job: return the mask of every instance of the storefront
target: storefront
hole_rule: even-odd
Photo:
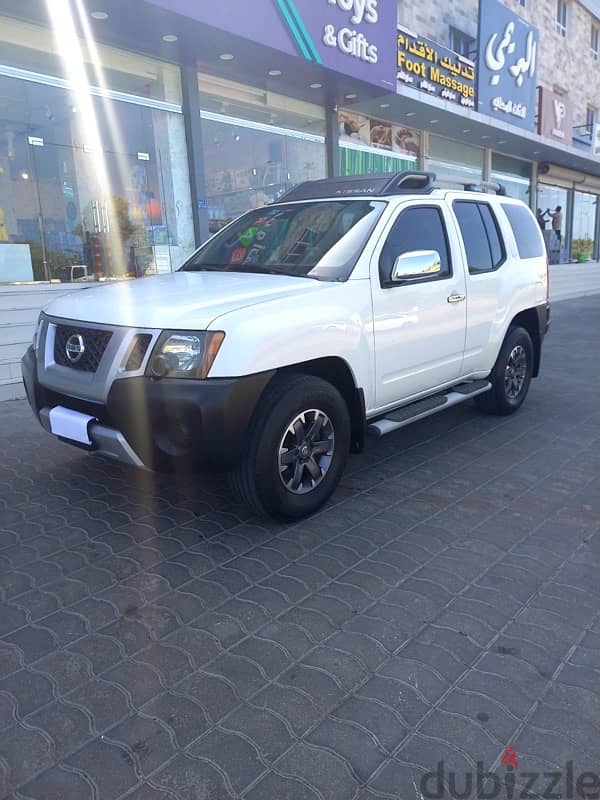
[[[178,68],[106,47],[97,48],[105,66],[101,75],[94,75],[93,55],[87,43],[77,39],[68,56],[59,60],[48,32],[28,24],[6,19],[1,20],[3,62],[0,71],[0,282],[105,279],[168,271],[194,248],[189,186]],[[90,83],[85,85],[64,79],[70,64],[88,71]]]
[[[540,165],[537,192],[537,207],[545,216],[545,226],[544,233],[551,262],[599,260],[600,256],[600,179],[551,165]],[[558,212],[561,217],[551,219]]]

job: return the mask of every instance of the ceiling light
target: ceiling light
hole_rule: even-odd
[[[108,12],[102,11],[92,11],[91,13],[91,17],[97,20],[106,20],[109,16]]]
[[[380,103],[380,108],[388,108],[390,107],[390,103],[382,103],[381,105]]]
[[[322,84],[320,83],[314,83],[310,84],[310,86],[311,89],[318,89],[322,88]]]
[[[411,117],[415,115],[417,113],[415,112],[409,112],[405,115],[408,117]]]
[[[219,58],[224,61],[230,61],[234,59],[234,55],[230,53],[223,53],[219,55]]]
[[[538,150],[535,151],[533,151],[533,155],[538,155],[542,152]]]
[[[358,95],[354,93],[350,93],[345,95],[345,99],[350,100],[356,99]]]
[[[506,143],[506,140],[498,140],[497,144],[500,145],[502,145]]]
[[[471,129],[464,129],[461,131],[465,134],[472,132],[469,130]]]
[[[433,119],[429,121],[431,125],[432,124],[436,124],[440,121],[437,119]]]
[[[488,135],[482,135],[481,138],[482,140],[486,140],[490,138],[490,136]]]
[[[282,71],[278,69],[270,69],[268,73],[270,76],[275,77],[280,76],[282,73]]]
[[[29,178],[29,174],[26,172],[22,172],[21,174],[21,178],[24,180],[28,180]]]
[[[163,41],[170,43],[176,42],[178,40],[178,36],[173,34],[168,34],[162,36]]]

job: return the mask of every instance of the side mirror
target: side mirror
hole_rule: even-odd
[[[396,260],[393,267],[391,278],[392,282],[402,282],[402,281],[423,279],[432,277],[441,273],[441,258],[439,252],[432,250],[424,250],[407,252],[399,256]]]

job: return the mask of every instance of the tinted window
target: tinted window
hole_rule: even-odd
[[[448,277],[451,273],[446,231],[441,212],[437,207],[415,207],[403,211],[396,221],[383,249],[380,260],[380,275],[383,283],[389,282],[395,260],[404,253],[421,250],[435,250],[440,254],[441,264],[441,273],[431,280]]]
[[[458,221],[465,247],[469,271],[475,273],[486,271],[491,271],[494,267],[489,241],[484,222],[476,202],[455,202],[453,207]]]
[[[213,237],[195,253],[183,267],[182,271],[212,271],[280,274],[328,280],[344,280],[348,278],[386,203],[367,200],[341,200],[275,205],[249,212]]]
[[[500,237],[497,223],[494,215],[489,205],[482,203],[477,205],[486,230],[490,248],[493,267],[498,268],[504,260],[505,256],[503,246]]]
[[[502,207],[507,216],[513,231],[516,240],[519,256],[524,259],[539,257],[545,257],[545,247],[538,224],[529,209],[524,206],[509,204],[503,204]]]

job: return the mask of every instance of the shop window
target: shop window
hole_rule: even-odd
[[[587,107],[586,112],[586,132],[590,138],[593,136],[596,120],[596,110],[591,107]]]
[[[556,13],[556,32],[563,37],[567,37],[568,11],[568,3],[564,0],[557,0]]]
[[[200,95],[206,192],[210,231],[215,232],[242,213],[274,201],[299,182],[322,178],[326,176],[325,129],[325,113],[322,107],[250,86],[239,84],[228,80],[198,75]]]
[[[571,237],[571,259],[579,261],[586,261],[594,256],[596,248],[596,223],[598,203],[598,195],[575,191],[573,201],[573,225]]]
[[[476,39],[457,28],[451,26],[449,34],[449,45],[450,49],[459,54],[471,59],[476,58]]]
[[[338,113],[340,156],[340,174],[345,175],[400,171],[419,168],[420,144],[420,133],[406,126],[370,117],[345,109],[340,109]]]
[[[482,182],[483,172],[483,157],[484,153],[482,149],[464,144],[435,135],[429,135],[429,158],[427,162],[426,169],[437,173],[439,185],[443,187],[456,188],[454,184],[445,184],[444,177],[476,183]]]
[[[526,205],[530,205],[531,167],[531,163],[526,161],[496,153],[492,153],[492,168],[491,179],[504,185],[509,196],[523,201]]]
[[[591,53],[594,60],[600,60],[600,28],[595,25],[591,25]]]
[[[194,245],[188,170],[185,155],[185,135],[182,115],[138,103],[120,102],[28,80],[0,77],[0,95],[6,102],[0,109],[0,282],[41,281],[106,280],[172,271],[190,254]]]

